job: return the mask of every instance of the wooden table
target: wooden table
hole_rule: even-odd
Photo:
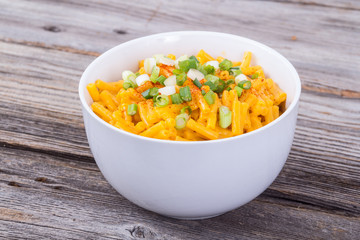
[[[0,238],[7,239],[238,239],[360,239],[360,2],[332,0],[237,1],[233,0],[219,1],[110,1],[0,0]],[[303,88],[294,143],[284,169],[272,185],[262,194],[250,203],[236,210],[212,219],[197,221],[183,221],[167,218],[137,207],[118,194],[103,178],[89,150],[84,128],[77,91],[78,81],[85,68],[96,56],[119,43],[145,35],[173,30],[206,30],[226,32],[244,36],[265,43],[280,52],[292,62],[300,74]]]

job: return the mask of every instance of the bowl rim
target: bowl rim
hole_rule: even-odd
[[[171,32],[166,32],[149,35],[133,39],[117,45],[111,48],[96,58],[87,66],[80,79],[79,83],[78,92],[82,107],[92,117],[102,125],[113,130],[119,134],[124,134],[130,137],[145,141],[156,142],[166,144],[187,145],[189,144],[194,145],[211,144],[215,144],[220,142],[233,141],[259,134],[272,126],[276,125],[288,116],[296,107],[299,101],[301,92],[301,83],[300,78],[294,66],[282,55],[274,49],[254,40],[244,37],[232,34],[219,32],[207,31],[173,31]],[[265,126],[245,134],[227,138],[204,141],[179,141],[158,139],[140,136],[115,127],[105,121],[96,115],[86,103],[84,94],[85,80],[88,76],[90,71],[101,59],[106,57],[119,48],[141,41],[152,38],[172,36],[177,35],[177,36],[192,35],[194,34],[205,35],[215,35],[246,41],[273,54],[282,60],[295,77],[295,94],[292,102],[283,114]]]

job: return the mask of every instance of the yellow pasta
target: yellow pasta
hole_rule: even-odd
[[[251,66],[252,52],[245,52],[241,60],[232,61],[220,56],[215,58],[201,49],[197,55],[187,59],[181,59],[187,64],[179,64],[179,66],[167,65],[163,63],[156,64],[158,72],[146,73],[145,68],[148,63],[142,59],[138,63],[138,71],[134,73],[128,70],[127,78],[114,82],[106,82],[99,79],[87,85],[87,89],[93,101],[91,108],[95,114],[108,123],[118,128],[141,136],[165,140],[182,141],[198,141],[213,140],[232,137],[253,131],[266,125],[279,117],[285,110],[286,95],[271,78],[267,78],[263,69],[260,65]],[[219,62],[220,69],[213,69],[206,67],[207,62],[215,60]],[[176,60],[176,56],[172,54],[167,54],[167,59]],[[203,71],[201,75],[195,73],[197,68]],[[141,81],[135,78],[147,74],[149,78],[143,76]],[[192,69],[192,75],[188,71]],[[139,87],[136,83],[141,83]]]
[[[94,102],[95,101],[99,101],[100,99],[100,95],[98,90],[95,84],[91,83],[87,85],[87,89],[90,95]]]

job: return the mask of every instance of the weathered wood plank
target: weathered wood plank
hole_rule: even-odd
[[[127,40],[153,33],[178,30],[210,30],[227,32],[245,36],[257,40],[277,49],[292,61],[297,68],[308,90],[321,91],[336,94],[347,97],[360,98],[360,85],[354,85],[353,79],[360,75],[360,51],[357,46],[360,35],[358,11],[346,10],[352,6],[356,9],[359,5],[357,1],[346,2],[334,1],[325,4],[321,1],[286,1],[290,4],[273,1],[260,2],[256,1],[213,1],[210,5],[205,1],[154,1],[151,5],[144,1],[125,1],[120,3],[116,1],[109,1],[105,2],[89,1],[82,3],[75,1],[34,1],[30,4],[26,1],[4,1],[0,2],[1,16],[0,27],[2,33],[0,41],[14,42],[42,46],[94,55],[103,52],[109,48]],[[293,36],[297,36],[296,40],[291,40]],[[335,6],[329,9],[326,5]]]
[[[360,83],[357,79],[360,73],[360,51],[358,47],[360,36],[359,2],[331,0],[325,2],[316,0],[229,1],[166,1],[122,1],[85,1],[10,1],[0,0],[0,238],[9,239],[27,238],[32,239],[233,239],[355,239],[360,235]],[[77,86],[81,73],[90,62],[103,51],[121,42],[149,34],[174,30],[207,30],[228,32],[252,38],[275,48],[291,60],[301,75],[304,90],[301,99],[299,117],[293,147],[284,169],[271,187],[255,200],[241,208],[214,219],[192,222],[169,219],[136,207],[114,191],[104,179],[93,161],[85,136],[77,93]]]
[[[229,213],[213,219],[198,221],[182,221],[166,218],[142,209],[130,203],[113,190],[102,176],[94,163],[81,162],[70,159],[20,150],[15,150],[1,147],[0,156],[1,161],[0,182],[0,235],[11,238],[23,237],[23,230],[33,239],[37,237],[54,239],[67,238],[124,239],[144,238],[149,239],[205,239],[278,239],[355,239],[360,233],[360,223],[359,215],[352,217],[338,215],[328,212],[315,210],[305,204],[283,198],[281,204],[270,193],[264,194],[249,204]]]

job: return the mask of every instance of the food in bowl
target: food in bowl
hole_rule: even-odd
[[[103,120],[120,129],[146,137],[168,140],[185,141],[192,141],[213,140],[232,137],[253,131],[268,124],[280,116],[285,110],[286,95],[271,78],[266,78],[262,66],[250,66],[252,55],[249,51],[245,52],[241,62],[234,62],[222,57],[214,58],[203,50],[200,50],[196,56],[183,55],[177,58],[172,54],[166,55],[158,54],[139,62],[139,69],[134,73],[128,70],[122,73],[123,80],[115,82],[105,82],[101,80],[88,84],[87,89],[93,101],[91,108]]]

